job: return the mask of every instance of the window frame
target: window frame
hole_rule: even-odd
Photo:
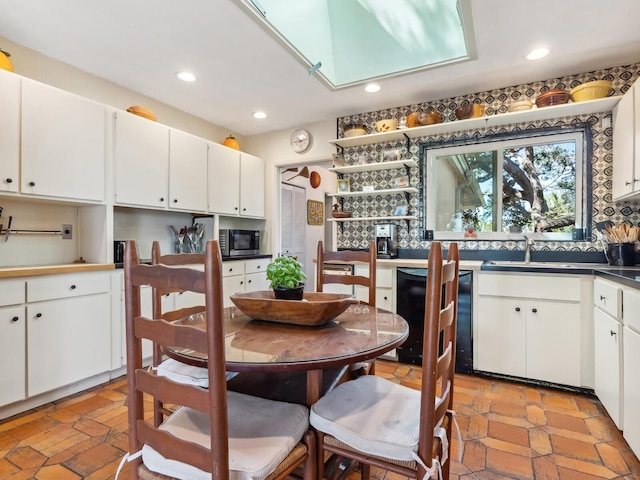
[[[572,241],[592,238],[592,140],[591,125],[585,122],[569,125],[527,129],[473,137],[455,138],[441,141],[419,143],[419,166],[420,172],[418,212],[419,229],[423,234],[423,240],[464,240],[464,232],[442,231],[435,231],[435,210],[437,206],[430,202],[429,192],[435,192],[435,175],[429,175],[433,170],[434,157],[454,153],[460,154],[476,151],[490,145],[487,149],[498,150],[492,145],[501,145],[500,152],[509,147],[536,146],[576,139],[576,222],[572,232],[538,232],[526,234],[537,240],[558,241]],[[473,240],[505,240],[522,239],[522,233],[493,232],[477,232],[477,237]],[[502,201],[499,206],[502,213]]]

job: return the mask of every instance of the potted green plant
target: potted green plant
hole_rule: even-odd
[[[271,282],[270,286],[274,291],[275,297],[279,299],[296,300],[302,300],[303,297],[305,274],[302,270],[302,265],[293,258],[283,256],[277,258],[267,266],[266,277]]]

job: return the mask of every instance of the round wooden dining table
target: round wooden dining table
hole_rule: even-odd
[[[374,359],[394,349],[405,341],[409,333],[408,324],[401,316],[386,310],[361,304],[353,304],[337,317],[320,326],[306,326],[252,319],[235,307],[224,308],[226,370],[233,372],[283,372],[306,371],[306,404],[311,405],[319,399],[321,392],[323,370]],[[179,348],[168,348],[164,350],[168,356],[182,362],[196,366],[207,367],[207,354]],[[183,324],[205,329],[204,314],[195,314],[180,320]]]

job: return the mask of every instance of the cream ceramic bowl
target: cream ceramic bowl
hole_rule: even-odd
[[[591,100],[607,97],[612,85],[610,81],[602,80],[587,82],[570,90],[571,99],[576,102]]]
[[[367,131],[365,126],[360,124],[346,126],[344,126],[344,137],[353,137],[357,136],[366,135]]]
[[[527,100],[523,100],[519,101],[516,101],[509,105],[508,110],[510,112],[515,112],[520,111],[529,110],[532,108],[533,104],[531,101]]]
[[[377,132],[383,132],[395,130],[397,129],[398,123],[396,119],[385,119],[377,122],[376,123],[375,128]]]

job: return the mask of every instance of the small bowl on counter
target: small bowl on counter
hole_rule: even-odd
[[[366,135],[367,133],[366,126],[363,124],[352,124],[348,125],[345,125],[344,130],[344,137],[350,138],[351,137]]]
[[[433,110],[429,110],[424,112],[413,112],[407,116],[407,127],[412,128],[414,127],[431,125],[441,123],[442,119],[441,113]]]
[[[532,102],[528,100],[522,100],[511,103],[508,107],[508,112],[514,112],[530,110],[533,106]]]
[[[480,117],[484,114],[484,106],[480,104],[468,104],[460,107],[455,110],[456,119],[461,120]]]
[[[535,103],[537,107],[540,108],[556,105],[565,104],[569,101],[570,95],[569,91],[560,89],[551,89],[537,96]]]
[[[612,87],[612,82],[605,80],[587,82],[571,89],[570,94],[571,99],[575,102],[585,101],[603,98],[607,97]]]
[[[380,133],[390,131],[397,130],[398,124],[397,119],[385,119],[378,121],[375,125],[375,130]]]

